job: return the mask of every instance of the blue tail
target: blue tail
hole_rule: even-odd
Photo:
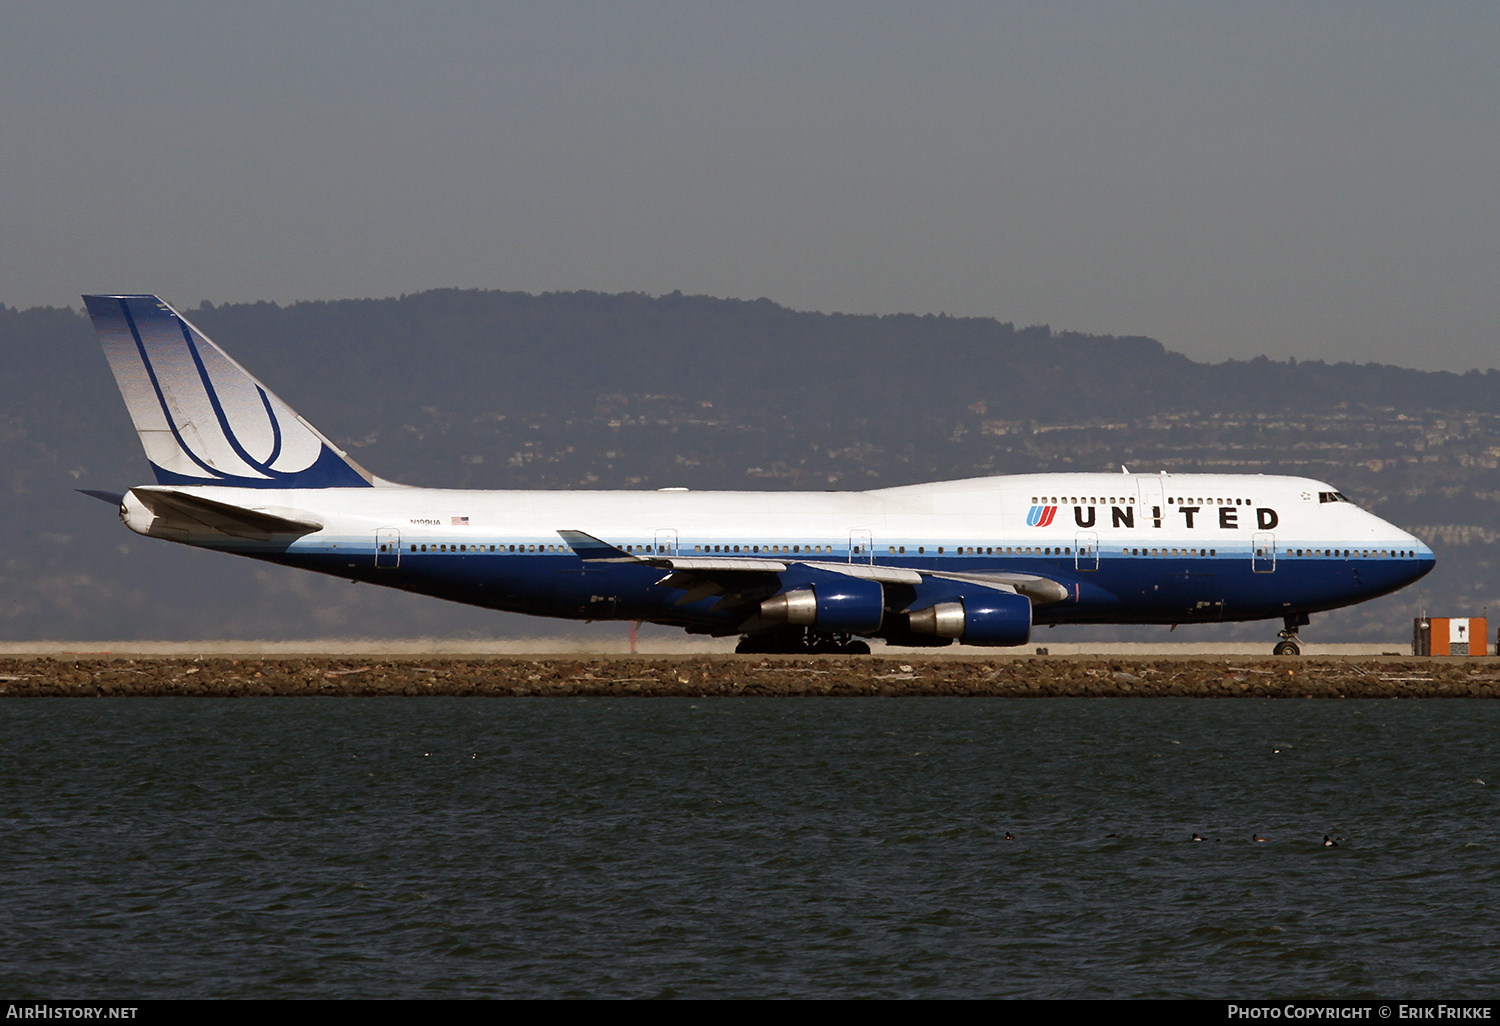
[[[368,487],[375,479],[158,297],[152,295],[90,296],[83,297],[159,485],[218,485],[265,488]]]

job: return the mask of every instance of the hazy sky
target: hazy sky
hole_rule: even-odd
[[[844,312],[948,312],[1091,332],[1148,334],[1198,359],[1290,355],[1454,369],[1499,366],[1500,275],[1500,4],[806,3],[83,3],[7,1],[0,16],[0,303],[75,305],[80,291],[156,291],[175,302],[386,296],[434,287],[707,293]]]

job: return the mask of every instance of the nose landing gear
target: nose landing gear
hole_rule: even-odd
[[[1310,617],[1305,613],[1287,615],[1283,618],[1284,628],[1277,634],[1282,640],[1273,647],[1273,655],[1284,655],[1299,656],[1301,652],[1301,644],[1299,636],[1299,627],[1310,624]]]

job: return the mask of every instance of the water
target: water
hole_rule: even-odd
[[[1497,994],[1497,702],[1443,701],[860,699],[421,699],[40,699],[0,702],[0,992],[17,997],[949,996],[1492,997]]]

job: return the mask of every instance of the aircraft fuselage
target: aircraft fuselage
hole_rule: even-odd
[[[1061,584],[1065,599],[1033,602],[1034,623],[1176,623],[1260,619],[1333,609],[1393,591],[1427,574],[1435,559],[1423,542],[1346,501],[1328,484],[1303,478],[1225,475],[1066,474],[984,478],[856,492],[598,491],[471,491],[394,486],[288,490],[177,486],[169,490],[323,525],[303,536],[250,537],[158,516],[128,496],[123,519],[136,532],[489,608],[553,617],[643,620],[725,635],[745,628],[743,605],[726,604],[721,591],[684,603],[685,591],[659,585],[668,572],[657,564],[585,561],[561,539],[560,530],[580,530],[633,555],[869,565],[968,575],[1030,575]],[[780,590],[773,574],[758,582],[746,577],[743,599]]]

